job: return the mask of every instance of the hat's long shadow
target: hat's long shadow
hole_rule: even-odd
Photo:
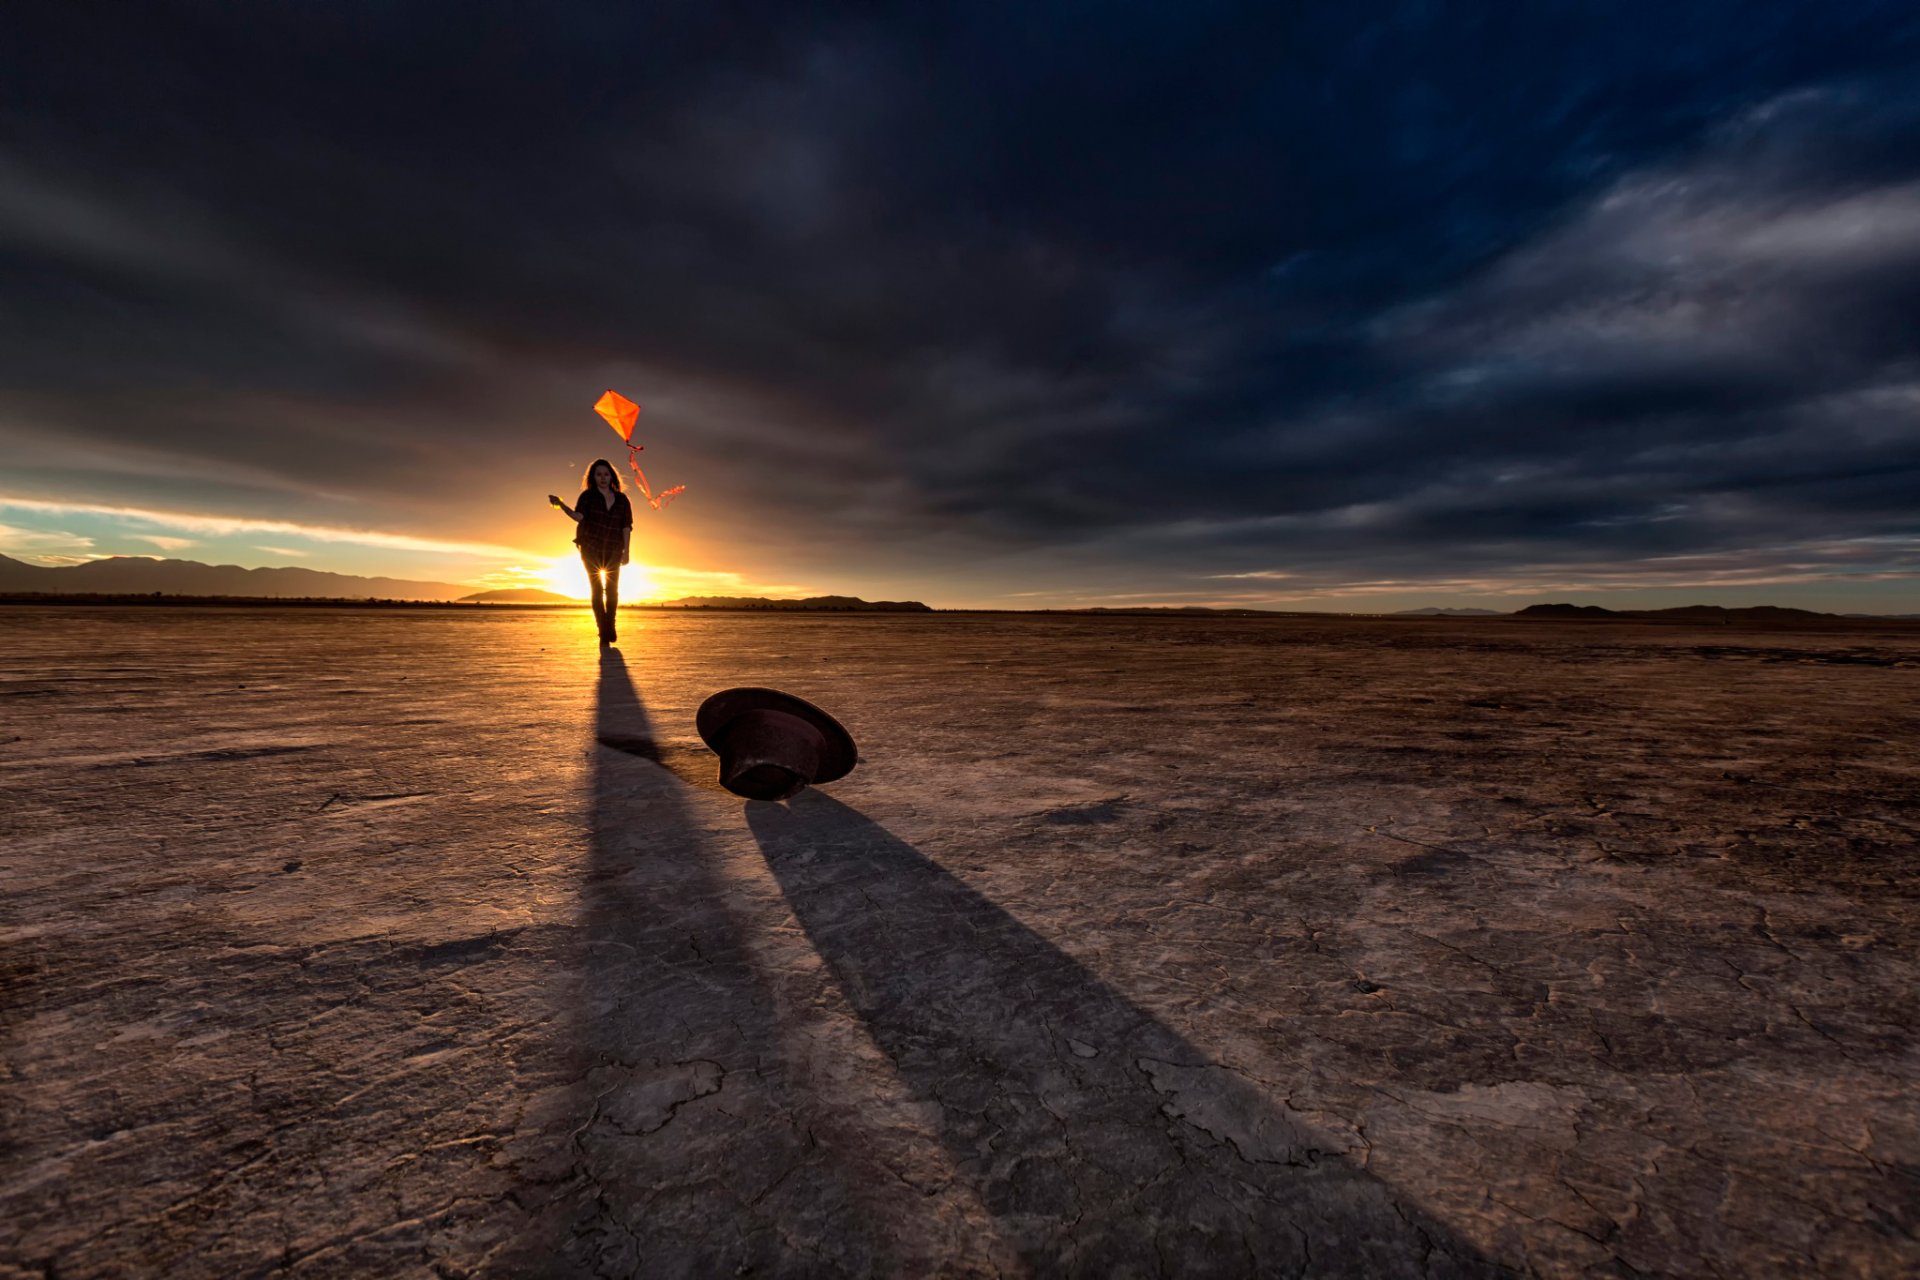
[[[815,790],[785,805],[748,803],[747,820],[805,933],[909,1088],[939,1106],[941,1138],[957,1168],[973,1182],[1012,1246],[1041,1274],[1155,1274],[1498,1275],[1507,1273],[1343,1156],[1340,1134],[1317,1131],[1233,1070],[1214,1064],[1204,1053],[986,898],[866,817]]]
[[[775,1000],[751,965],[713,848],[657,750],[646,710],[617,649],[602,653],[593,752],[590,860],[582,889],[572,973],[577,996],[556,1065],[564,1083],[531,1107],[545,1137],[515,1166],[542,1201],[524,1238],[497,1259],[499,1274],[692,1276],[776,1273],[791,1266],[798,1245],[822,1219],[845,1223],[844,1238],[806,1256],[815,1270],[858,1273],[887,1269],[886,1233],[861,1220],[843,1181],[813,1140],[784,1059]]]

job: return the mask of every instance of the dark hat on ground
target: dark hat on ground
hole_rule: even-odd
[[[720,781],[730,791],[752,799],[777,800],[789,798],[811,784],[831,782],[845,776],[855,765],[858,751],[849,733],[830,714],[795,696],[768,688],[740,687],[714,694],[703,703],[696,716],[696,727],[703,741],[721,757]]]

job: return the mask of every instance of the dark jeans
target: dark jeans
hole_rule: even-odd
[[[615,618],[618,601],[618,585],[621,566],[617,558],[603,564],[597,564],[584,549],[581,554],[589,579],[593,612],[599,633],[603,638],[612,639],[616,637]],[[606,576],[603,590],[602,572]]]

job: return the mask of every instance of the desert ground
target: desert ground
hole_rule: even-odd
[[[0,608],[0,1276],[830,1276],[834,1275],[1893,1276],[1920,1273],[1920,627],[1868,623],[1821,630],[1424,620],[626,613],[619,647],[602,656],[585,611]],[[735,684],[775,685],[834,711],[862,748],[852,776],[779,805],[728,795],[692,724],[704,696]]]

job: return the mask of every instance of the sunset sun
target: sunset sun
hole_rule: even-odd
[[[546,589],[576,599],[588,599],[590,592],[586,572],[578,557],[556,557],[540,575],[540,585]],[[657,598],[659,586],[652,572],[647,566],[635,562],[622,568],[619,583],[621,600],[639,603]]]

